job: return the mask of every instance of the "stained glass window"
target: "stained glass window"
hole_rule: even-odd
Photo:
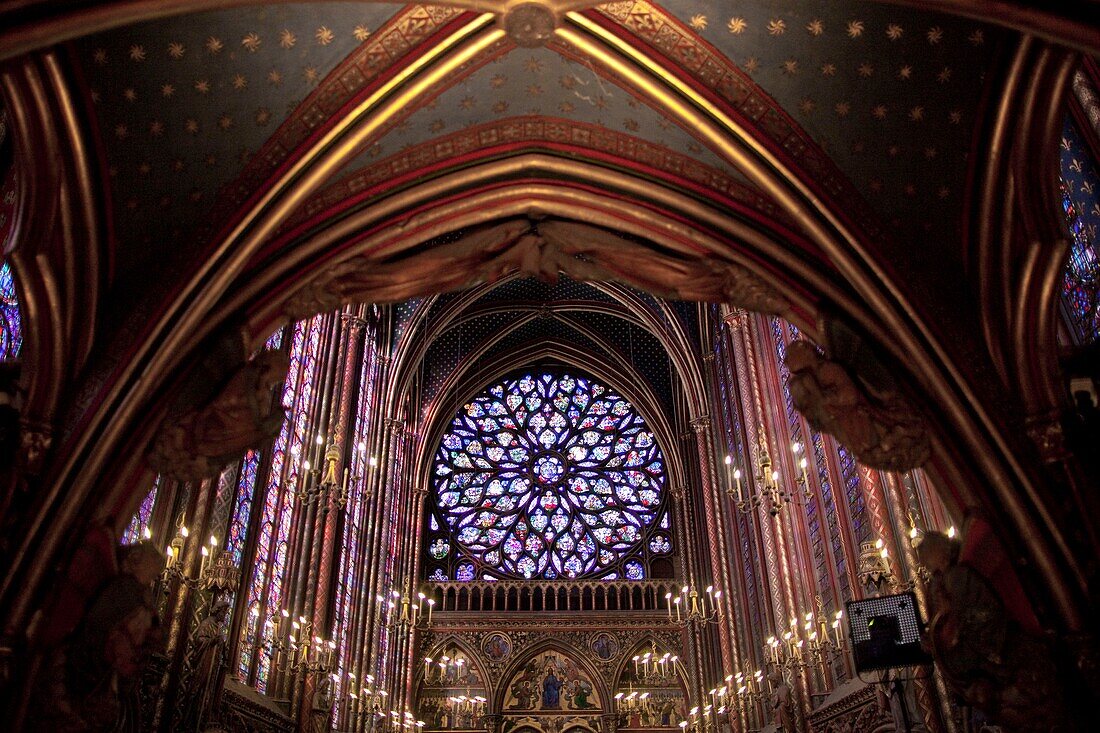
[[[1100,337],[1100,257],[1097,250],[1098,234],[1100,227],[1100,175],[1095,162],[1071,119],[1067,118],[1061,143],[1061,190],[1063,210],[1071,237],[1070,253],[1063,279],[1063,298],[1064,308],[1075,340],[1081,344],[1090,343]]]
[[[454,417],[437,451],[433,474],[438,532],[427,531],[427,574],[450,576],[459,581],[477,578],[562,578],[623,576],[636,580],[649,576],[649,555],[670,552],[666,521],[664,457],[645,421],[623,396],[591,379],[571,374],[530,372],[493,384],[471,400]]]
[[[9,264],[0,262],[0,359],[13,359],[18,356],[22,343],[22,325],[13,276]]]
[[[135,543],[141,540],[149,527],[158,491],[162,478],[158,474],[151,489],[141,503],[138,510],[131,520],[121,539],[121,543],[126,545]]]

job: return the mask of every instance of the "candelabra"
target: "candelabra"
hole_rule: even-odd
[[[665,599],[667,603],[668,620],[680,626],[686,626],[694,624],[717,623],[719,618],[723,616],[722,603],[722,592],[714,590],[713,586],[709,585],[705,587],[705,594],[700,594],[694,586],[683,586],[680,593],[674,596],[671,592],[665,594]]]
[[[724,459],[732,480],[727,487],[727,493],[734,501],[736,508],[743,513],[753,512],[761,506],[765,507],[771,516],[777,516],[786,505],[795,501],[797,493],[788,489],[782,484],[780,474],[774,468],[763,426],[758,427],[758,441],[756,462],[755,483],[760,487],[759,491],[752,491],[751,483],[749,494],[746,498],[741,482],[742,474],[740,469],[733,466],[733,458],[729,454]],[[807,477],[808,461],[802,444],[794,442],[792,449],[798,461],[800,473],[795,482],[802,487],[801,496],[807,501],[813,498],[812,490]]]
[[[410,630],[416,628],[426,628],[430,627],[435,600],[427,597],[423,592],[417,592],[415,604],[412,599],[411,592],[407,590],[403,593],[393,589],[388,598],[384,595],[378,595],[379,613],[385,615],[385,625],[392,630]],[[428,611],[423,611],[426,605]],[[408,580],[405,588],[409,586]]]
[[[313,466],[308,458],[302,461],[302,482],[295,495],[300,502],[307,505],[317,502],[325,509],[331,508],[339,512],[346,507],[349,499],[348,482],[358,483],[362,477],[358,475],[352,476],[347,466],[343,469],[342,481],[338,477],[338,466],[342,454],[339,444],[330,439],[324,451],[323,466]],[[323,437],[319,434],[315,440],[318,449],[326,444]],[[366,450],[366,444],[361,442],[356,449],[362,456]],[[362,496],[368,500],[372,494],[369,484]],[[372,470],[377,464],[376,458],[371,456],[368,463]]]
[[[635,680],[642,686],[664,686],[677,679],[677,671],[676,666],[679,662],[679,656],[667,652],[661,653],[657,648],[655,643],[651,643],[651,649],[641,655],[636,655],[632,658],[635,672]],[[623,692],[617,694],[615,699],[627,699]]]
[[[239,585],[240,570],[233,562],[233,556],[227,551],[218,551],[219,543],[215,536],[210,536],[208,545],[204,543],[200,550],[201,560],[198,574],[192,577],[187,574],[183,566],[182,558],[191,539],[190,532],[180,517],[177,534],[167,548],[165,567],[161,576],[161,587],[167,592],[170,583],[175,581],[191,589],[209,590],[215,597],[235,593]]]
[[[834,660],[846,653],[848,646],[841,630],[842,611],[837,611],[830,625],[824,613],[822,597],[816,596],[817,610],[805,614],[800,634],[798,617],[790,618],[790,629],[768,638],[764,644],[765,659],[785,677],[792,678],[800,671],[814,667],[820,668],[824,679],[826,667]]]

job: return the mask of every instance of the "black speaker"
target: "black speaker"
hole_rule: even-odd
[[[916,599],[912,591],[900,594],[847,602],[846,606],[850,639],[857,673],[899,667],[930,664],[933,660],[921,647],[922,624],[917,615]]]

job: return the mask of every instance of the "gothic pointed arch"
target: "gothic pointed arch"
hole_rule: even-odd
[[[533,646],[503,669],[501,683],[494,698],[494,708],[502,715],[515,718],[546,715],[594,716],[609,710],[610,702],[606,686],[599,672],[588,659],[585,651],[569,643],[553,639],[544,639]]]

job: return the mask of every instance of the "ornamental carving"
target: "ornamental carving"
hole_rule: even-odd
[[[357,257],[332,266],[292,295],[283,307],[283,317],[290,322],[353,302],[391,303],[426,295],[460,290],[514,273],[554,283],[563,274],[577,281],[617,281],[669,299],[733,303],[751,310],[781,315],[789,311],[787,300],[764,280],[737,263],[713,257],[685,258],[593,226],[553,220],[537,222],[521,219],[472,230],[457,242],[436,246],[405,256],[398,255],[380,261]]]
[[[904,471],[919,467],[927,461],[930,453],[930,443],[924,420],[890,380],[867,380],[855,369],[825,357],[807,341],[794,341],[789,345],[786,361],[790,374],[789,388],[795,405],[814,429],[830,434],[850,449],[860,462],[867,466],[881,470]]]
[[[181,481],[196,481],[215,475],[226,465],[275,436],[285,420],[285,413],[275,398],[275,390],[285,382],[289,364],[288,355],[278,351],[264,351],[238,368],[212,397],[177,416],[169,416],[161,423],[148,456],[148,464],[152,470],[169,475]]]

